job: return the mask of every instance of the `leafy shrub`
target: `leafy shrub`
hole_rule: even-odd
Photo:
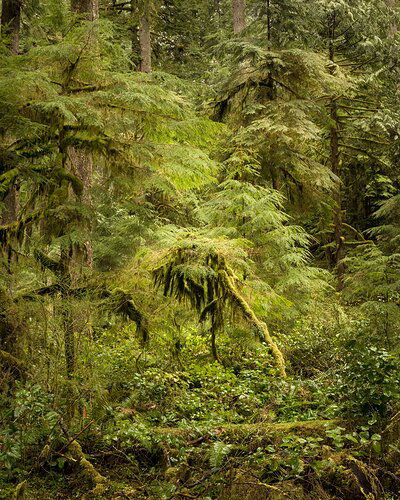
[[[344,355],[344,365],[339,374],[337,390],[345,411],[354,415],[364,415],[377,413],[381,416],[386,415],[394,403],[400,397],[400,360],[394,355],[385,350],[372,345],[365,345],[365,341],[356,339],[347,343]]]
[[[13,404],[8,413],[8,424],[1,430],[0,439],[2,445],[0,449],[0,463],[6,468],[16,472],[18,463],[23,459],[28,458],[29,450],[40,444],[47,437],[52,433],[53,435],[57,432],[56,425],[59,416],[52,408],[52,395],[46,392],[43,387],[37,384],[30,385],[20,385],[14,396]]]

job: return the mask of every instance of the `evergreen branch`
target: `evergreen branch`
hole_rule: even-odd
[[[388,142],[384,142],[372,139],[354,136],[343,136],[343,138],[347,139],[364,141],[367,142],[374,144],[388,146],[391,144]]]
[[[134,113],[148,114],[151,115],[169,119],[175,121],[183,121],[179,118],[154,111],[141,110],[119,105],[108,103],[102,103],[103,106],[111,108],[119,109],[125,111],[130,111]]]
[[[370,153],[366,150],[359,148],[355,146],[339,143],[339,146],[356,151],[364,154],[375,161],[376,161],[383,165],[387,168],[390,168],[390,166],[375,156]]]
[[[271,78],[273,82],[274,80],[274,82],[287,90],[297,97],[298,99],[302,99],[302,98],[297,92],[292,89],[287,85],[272,77]]]
[[[341,108],[342,108],[354,111],[360,111],[375,112],[379,111],[379,108],[374,108],[356,107],[347,105],[339,103],[338,102],[338,106]]]

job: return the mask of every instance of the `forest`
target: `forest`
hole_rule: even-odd
[[[400,4],[393,0],[0,0],[0,499],[305,500],[394,500],[400,497]]]

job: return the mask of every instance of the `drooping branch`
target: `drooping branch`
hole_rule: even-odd
[[[270,347],[280,374],[284,378],[286,378],[285,362],[282,354],[278,347],[270,335],[267,325],[257,317],[253,310],[244,298],[239,292],[235,286],[232,277],[228,274],[226,270],[220,270],[220,274],[225,285],[231,297],[231,299],[247,321],[254,326],[260,335],[262,335],[265,341]]]
[[[153,271],[154,281],[157,287],[162,287],[165,296],[173,296],[179,301],[189,303],[192,308],[198,312],[200,322],[204,322],[207,318],[211,320],[211,336],[213,357],[217,359],[215,340],[215,333],[224,326],[226,314],[230,310],[237,311],[243,319],[249,323],[256,330],[263,342],[269,345],[276,363],[280,376],[286,377],[285,362],[281,352],[269,333],[267,325],[257,317],[253,310],[246,300],[240,293],[235,285],[236,277],[234,272],[228,265],[224,256],[214,251],[208,251],[205,255],[199,246],[191,245],[190,248],[176,248],[168,251],[168,261],[164,263]]]

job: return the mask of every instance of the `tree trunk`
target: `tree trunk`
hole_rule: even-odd
[[[342,260],[344,256],[344,246],[341,193],[341,187],[340,183],[336,187],[333,196],[335,206],[334,207],[333,221],[334,227],[334,235],[336,247],[335,254],[335,261],[338,280],[338,291],[342,290],[344,285],[344,277],[345,269]],[[339,139],[339,123],[337,105],[336,99],[332,98],[330,104],[330,117],[331,121],[330,132],[330,158],[331,170],[334,175],[340,179],[341,175],[340,162]],[[329,58],[332,63],[330,67],[330,73],[334,75],[335,69],[334,63],[335,55],[334,45],[335,41],[335,35],[336,19],[334,15],[332,22],[331,33],[329,45]]]
[[[267,22],[267,36],[268,46],[268,50],[271,50],[271,15],[270,0],[267,0],[266,8]]]
[[[1,21],[1,32],[3,36],[7,37],[7,46],[13,55],[17,55],[19,51],[20,31],[21,4],[20,0],[2,0]],[[5,198],[4,203],[5,207],[0,222],[3,225],[8,225],[16,220],[18,209],[18,193],[17,189],[14,185]]]
[[[79,277],[78,264],[81,257],[73,247],[61,253],[61,261],[63,265],[63,274],[61,281],[64,287],[62,295],[63,301],[62,319],[64,332],[64,341],[66,368],[66,372],[69,379],[73,377],[75,370],[76,359],[75,348],[75,325],[76,321],[75,314],[70,303],[70,298],[69,294],[72,284],[76,285],[76,282]],[[75,176],[79,178],[83,185],[81,200],[86,206],[90,206],[91,202],[91,196],[90,191],[92,183],[93,167],[93,160],[91,154],[73,147],[68,147],[66,151],[62,150],[60,151],[64,156],[64,162],[66,166]],[[71,10],[79,15],[84,19],[88,21],[96,21],[99,16],[98,0],[71,0]],[[87,266],[91,267],[93,259],[92,243],[89,235],[85,245],[84,260]],[[88,313],[90,317],[90,310]]]
[[[75,369],[75,337],[73,315],[70,306],[68,302],[68,297],[65,297],[65,303],[64,305],[65,309],[63,309],[62,314],[64,334],[64,343],[65,351],[66,369],[67,377],[72,379]]]
[[[99,9],[98,0],[71,0],[71,10],[76,13],[82,15],[82,17],[89,21],[94,21],[98,19],[99,15]]]
[[[18,191],[14,185],[6,196],[4,200],[4,209],[1,218],[0,225],[7,225],[11,224],[16,220],[18,212],[19,204],[19,200]]]
[[[90,191],[92,186],[93,168],[93,161],[92,156],[90,153],[70,147],[68,150],[68,163],[74,175],[79,178],[83,186],[82,195],[80,200],[85,206],[90,207],[92,203],[92,200]],[[89,234],[87,239],[84,244],[85,248],[84,253],[84,262],[89,267],[93,267],[93,252],[92,243],[90,235],[90,227],[87,229]]]
[[[11,50],[12,54],[17,55],[19,51],[20,29],[21,5],[20,0],[3,0],[2,4],[1,19],[1,27],[2,35],[8,37],[7,46]]]
[[[147,12],[141,16],[139,30],[140,59],[140,72],[150,73],[152,69],[151,64],[151,38],[149,16]]]
[[[67,152],[68,162],[74,174],[82,181],[83,188],[81,201],[86,205],[91,206],[91,199],[90,190],[92,185],[93,167],[93,161],[91,153],[84,152],[73,147],[69,147]],[[86,19],[90,21],[96,21],[99,16],[99,9],[98,0],[71,0],[71,9],[75,12],[82,15]],[[93,261],[93,254],[91,238],[89,237],[85,244],[85,263],[90,267],[92,267]]]
[[[217,348],[216,339],[216,333],[217,329],[215,325],[213,320],[212,319],[212,324],[210,329],[211,339],[211,353],[213,358],[216,362],[220,363],[220,361]]]
[[[243,31],[246,26],[245,9],[246,11],[246,0],[232,0],[233,29],[234,34],[239,34]]]
[[[344,274],[345,270],[342,261],[344,254],[343,222],[342,218],[341,187],[339,183],[336,187],[334,194],[334,203],[335,203],[333,219],[335,240],[336,246],[335,261],[338,279],[338,291],[342,290],[344,285]],[[330,157],[332,173],[336,175],[340,180],[340,155],[338,141],[339,143],[337,106],[334,100],[332,100],[330,106],[330,116],[332,123],[330,130]]]
[[[388,34],[390,38],[393,38],[396,34],[398,30],[397,24],[395,19],[394,18],[390,24]],[[396,7],[396,0],[385,0],[386,5],[391,9],[395,9]]]

